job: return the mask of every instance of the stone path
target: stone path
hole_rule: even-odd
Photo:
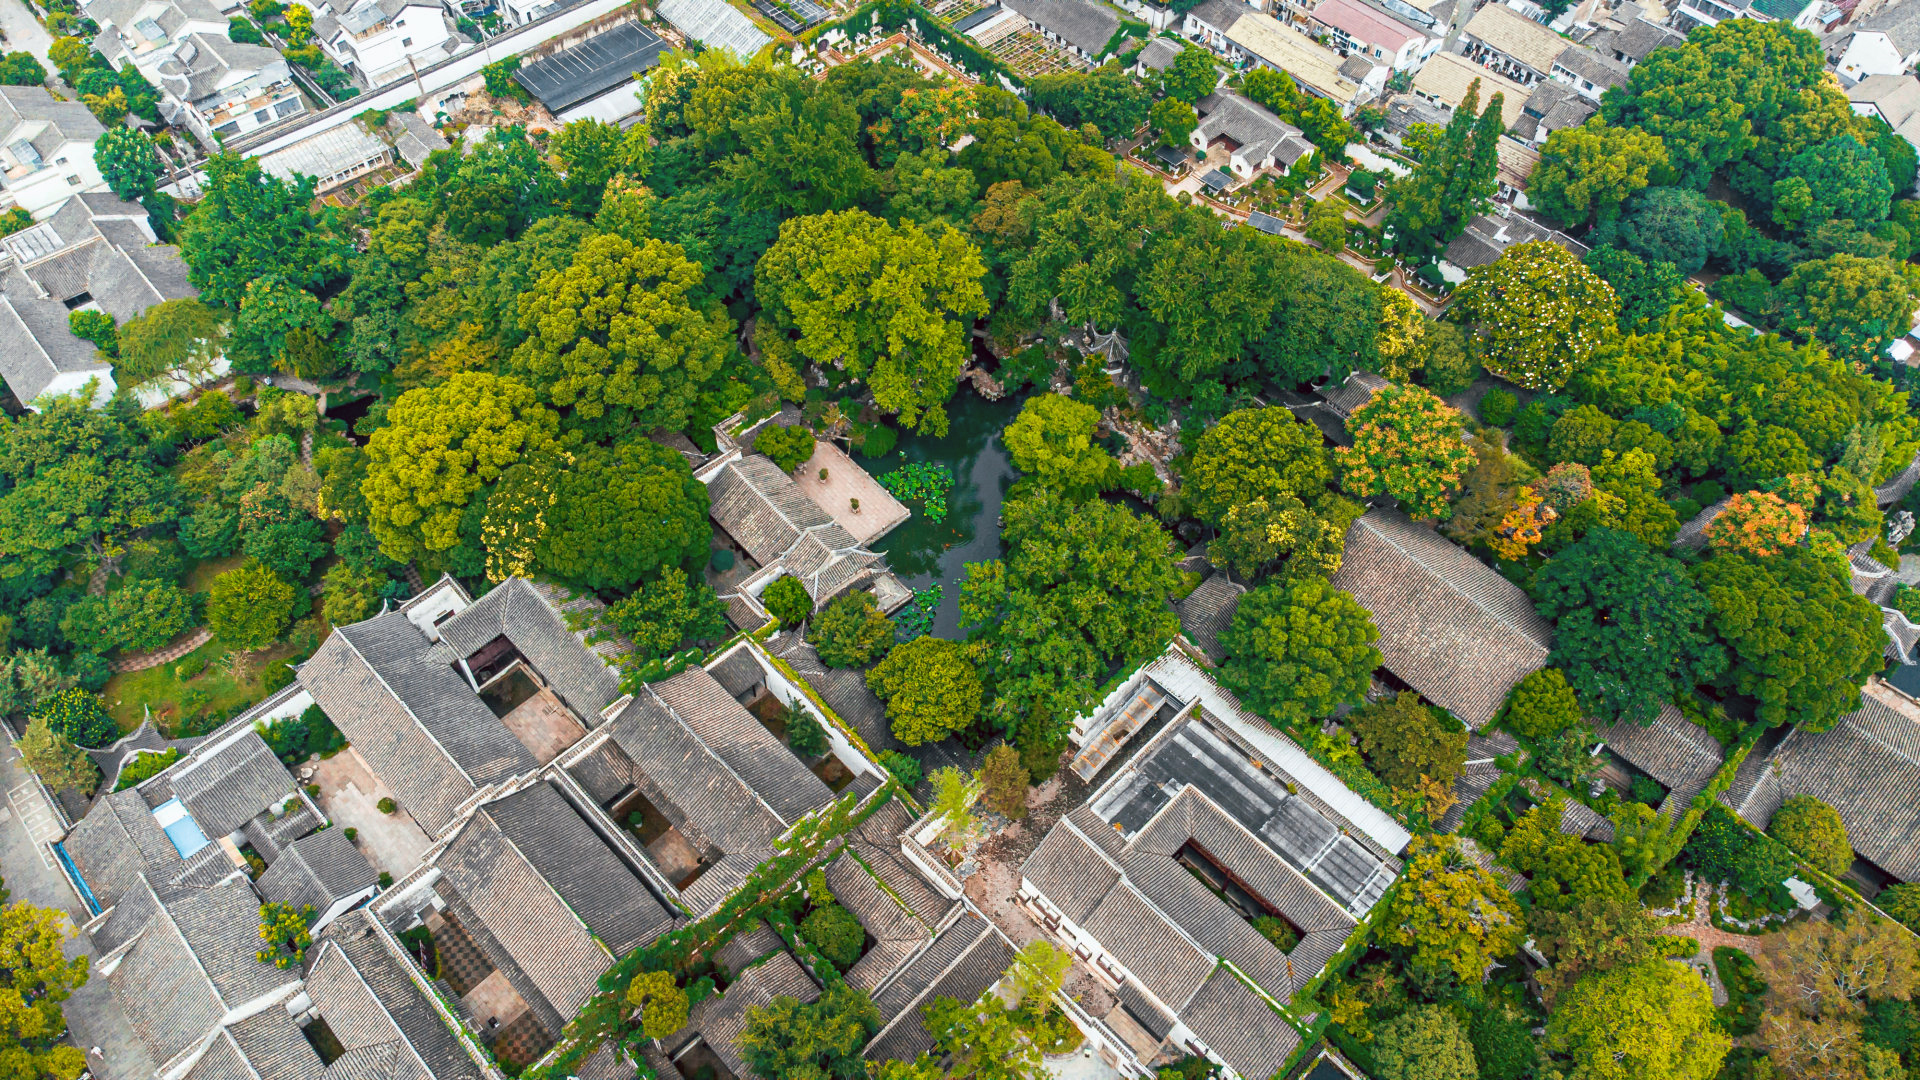
[[[1663,933],[1693,937],[1701,943],[1701,955],[1710,958],[1713,949],[1720,946],[1730,946],[1757,957],[1761,950],[1761,937],[1736,934],[1712,925],[1709,913],[1710,893],[1702,887],[1693,899],[1693,912],[1688,921],[1670,925],[1664,929]]]
[[[117,673],[144,670],[184,657],[207,643],[213,635],[208,628],[202,627],[191,631],[159,650],[121,657],[109,663],[110,671]]]

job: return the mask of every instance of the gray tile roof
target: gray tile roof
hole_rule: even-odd
[[[1088,0],[1003,0],[1004,5],[1078,48],[1090,57],[1098,58],[1103,54],[1107,43],[1120,27],[1120,15],[1112,9]]]
[[[772,841],[785,831],[786,823],[762,802],[750,787],[692,732],[687,725],[648,694],[631,700],[611,722],[612,738],[632,762],[649,800],[698,848],[717,848],[720,857],[683,894],[681,900],[698,913],[718,902],[759,862],[772,854]]]
[[[1270,156],[1284,160],[1289,165],[1311,150],[1310,144],[1306,144],[1301,129],[1282,120],[1269,110],[1246,98],[1224,91],[1217,91],[1201,98],[1194,106],[1201,119],[1197,131],[1207,143],[1223,135],[1239,145],[1239,153],[1257,165]],[[1287,154],[1282,148],[1301,143],[1305,148],[1301,153]]]
[[[299,1026],[284,1007],[270,1007],[228,1026],[226,1032],[250,1069],[262,1080],[323,1080],[328,1070]]]
[[[1920,803],[1920,711],[1884,686],[1873,682],[1863,697],[1861,709],[1842,717],[1831,729],[1820,733],[1795,728],[1773,753],[1769,768],[1755,767],[1755,777],[1738,812],[1758,827],[1764,828],[1786,797],[1805,794],[1821,799],[1840,813],[1856,853],[1903,881],[1920,881],[1920,821],[1912,809]]]
[[[708,484],[711,517],[763,567],[779,564],[804,583],[816,604],[822,604],[859,581],[883,561],[859,545],[858,541],[801,491],[793,479],[762,455],[749,454],[727,464]]]
[[[1469,737],[1466,762],[1452,789],[1455,801],[1437,824],[1437,832],[1451,833],[1462,825],[1467,811],[1489,791],[1503,773],[1494,759],[1519,751],[1518,742],[1511,733],[1496,729]]]
[[[452,821],[455,810],[481,786],[535,768],[534,756],[491,712],[455,668],[452,651],[430,642],[401,612],[393,611],[348,627],[338,627],[299,671],[298,679],[376,773],[397,795],[400,803],[430,835],[439,835]]]
[[[1208,578],[1174,606],[1179,616],[1183,634],[1214,663],[1221,663],[1227,658],[1219,637],[1230,625],[1241,596],[1246,590],[1222,572]]]
[[[595,992],[599,976],[613,960],[519,848],[506,838],[489,813],[476,813],[462,826],[436,863],[473,916],[498,945],[506,962],[518,968],[533,989],[559,1017],[572,1017]]]
[[[1575,45],[1565,49],[1553,62],[1556,68],[1563,69],[1603,90],[1615,86],[1624,86],[1628,79],[1628,72],[1624,63],[1586,47]]]
[[[1004,936],[969,911],[940,936],[955,935],[966,945],[947,965],[936,966],[932,961],[946,954],[939,950],[940,939],[882,992],[889,1004],[879,1005],[884,1026],[863,1053],[872,1061],[909,1060],[933,1049],[933,1038],[925,1029],[920,1006],[943,996],[971,1004],[1002,978],[1015,953]]]
[[[1669,789],[1689,789],[1696,794],[1719,769],[1725,760],[1724,749],[1705,729],[1687,719],[1670,703],[1664,704],[1654,720],[1644,726],[1624,720],[1599,733],[1610,750]]]
[[[259,1080],[228,1032],[222,1031],[215,1039],[200,1059],[185,1075],[186,1080]]]
[[[243,831],[245,839],[270,866],[276,862],[289,843],[321,827],[322,822],[307,807],[303,801],[292,804],[288,812],[276,817],[264,811],[248,822]]]
[[[867,687],[863,671],[829,667],[821,662],[815,649],[797,635],[784,635],[774,652],[788,663],[841,719],[853,727],[876,753],[906,748],[894,735],[885,713],[885,704]]]
[[[1514,683],[1546,664],[1551,645],[1551,629],[1521,589],[1430,528],[1416,524],[1398,511],[1376,508],[1359,518],[1348,531],[1342,565],[1331,581],[1373,613],[1385,666],[1428,700],[1447,709],[1475,730],[1493,718]]]
[[[1254,9],[1239,0],[1205,0],[1187,12],[1189,17],[1222,33],[1228,33],[1239,18],[1252,13]]]
[[[1297,1033],[1280,1015],[1225,967],[1217,969],[1179,1016],[1217,1054],[1243,1077],[1270,1077],[1277,1073],[1300,1042]]]
[[[372,915],[364,910],[349,913],[329,926],[322,939],[334,944],[350,959],[356,971],[408,1043],[410,1048],[437,1080],[478,1080],[483,1074],[409,972],[410,961],[396,956],[386,938],[378,931]],[[316,998],[316,1004],[326,1013],[328,1003]]]
[[[257,887],[267,899],[297,908],[311,903],[316,913],[323,913],[337,900],[371,889],[378,884],[378,874],[339,828],[329,828],[293,841],[258,880]]]
[[[30,404],[44,393],[60,374],[77,372],[105,376],[111,366],[98,356],[95,346],[73,336],[67,326],[65,305],[43,298],[17,267],[0,276],[0,374],[21,404]]]
[[[102,907],[111,907],[130,888],[134,886],[138,875],[145,871],[159,881],[168,881],[181,865],[180,856],[154,818],[139,790],[130,789],[101,797],[61,843]]]
[[[1157,36],[1140,52],[1136,62],[1148,70],[1159,71],[1165,70],[1184,49],[1180,43],[1165,37]]]
[[[166,774],[173,790],[210,841],[237,831],[263,810],[284,800],[294,789],[294,779],[258,734],[252,731],[200,760],[181,763]]]
[[[1328,408],[1343,420],[1350,420],[1353,414],[1370,402],[1377,393],[1391,384],[1387,379],[1375,373],[1355,371],[1339,384],[1327,384],[1316,391],[1325,402]]]
[[[673,918],[634,873],[552,784],[542,782],[483,806],[481,810],[604,944],[618,956],[649,942],[671,927]]]
[[[1082,924],[1122,876],[1119,865],[1102,854],[1089,840],[1077,823],[1056,824],[1023,866],[1022,873],[1068,920]]]
[[[688,1030],[696,1031],[735,1077],[746,1078],[754,1075],[741,1057],[737,1041],[744,1027],[748,1010],[765,1007],[777,997],[790,996],[806,1003],[818,999],[819,988],[791,954],[781,951],[748,970],[730,985],[725,994],[702,1001],[689,1016]]]
[[[233,880],[210,889],[177,889],[160,895],[153,915],[109,978],[132,1026],[157,1061],[166,1062],[204,1036],[228,1011],[272,994],[298,981],[298,970],[282,970],[257,961],[259,901],[245,880]]]
[[[1135,888],[1124,881],[1114,887],[1082,925],[1118,959],[1136,979],[1162,1001],[1176,1008],[1185,1004],[1212,971],[1215,959],[1167,918]]]
[[[691,667],[669,679],[647,686],[653,696],[682,720],[684,724],[788,824],[833,800],[832,791],[746,709],[704,668]]]
[[[761,918],[750,928],[734,934],[714,955],[715,964],[731,976],[736,976],[754,963],[783,948],[781,937]]]
[[[499,636],[507,637],[530,665],[588,726],[597,726],[601,710],[621,696],[619,675],[607,665],[607,658],[585,643],[585,628],[577,633],[569,628],[560,609],[564,606],[582,612],[602,606],[590,595],[568,598],[564,591],[511,577],[440,626],[441,639],[461,657],[469,657]],[[620,649],[603,643],[601,647],[616,656]]]

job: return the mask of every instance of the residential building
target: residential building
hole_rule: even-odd
[[[1568,41],[1541,24],[1500,3],[1488,3],[1478,9],[1463,29],[1467,58],[1494,70],[1524,86],[1529,86],[1550,76],[1555,61],[1568,47]]]
[[[1402,150],[1406,149],[1406,139],[1414,124],[1420,123],[1444,126],[1450,117],[1451,108],[1412,94],[1394,94],[1385,104],[1386,119],[1377,132],[1378,136],[1389,145]]]
[[[1628,79],[1628,67],[1623,63],[1582,45],[1569,45],[1551,62],[1550,78],[1572,88],[1581,96],[1597,106],[1606,90],[1616,86],[1626,86]]]
[[[1786,22],[1798,28],[1818,33],[1822,30],[1821,12],[1823,0],[1680,0],[1672,14],[1672,26],[1685,34],[1700,26],[1709,26],[1731,19],[1743,18],[1766,22]]]
[[[1204,1055],[1231,1076],[1252,1080],[1275,1075],[1298,1045],[1298,1037],[1276,1012],[1339,951],[1397,876],[1409,832],[1361,798],[1270,725],[1250,715],[1178,644],[1126,679],[1094,712],[1075,721],[1073,770],[1083,778],[1112,773],[1083,804],[1055,825],[1023,866],[1018,899],[1046,932],[1075,954],[1115,1000],[1093,1027],[1112,1033],[1123,1075],[1145,1078],[1163,1053]],[[1297,940],[1285,951],[1254,928],[1255,918],[1281,918]],[[1161,726],[1144,745],[1133,747],[1134,737],[1151,723]]]
[[[93,41],[93,48],[117,69],[131,61],[149,82],[158,83],[157,67],[171,56],[179,44],[195,33],[225,37],[229,23],[221,5],[208,0],[89,0],[83,6],[84,13],[102,28]]]
[[[1003,0],[1002,6],[1018,13],[1047,39],[1061,46],[1077,57],[1090,63],[1097,62],[1106,55],[1109,44],[1120,27],[1121,18],[1117,11],[1093,0]]]
[[[105,185],[93,156],[94,141],[105,131],[91,111],[79,102],[57,100],[42,86],[0,86],[0,207],[15,206],[41,218],[76,193],[102,189]]]
[[[1451,242],[1439,262],[1439,269],[1445,279],[1455,284],[1465,281],[1467,270],[1494,262],[1511,244],[1551,240],[1582,258],[1589,249],[1586,245],[1560,232],[1523,215],[1510,212],[1504,207],[1497,207],[1495,213],[1480,216],[1470,221],[1460,237]]]
[[[1183,50],[1181,43],[1175,39],[1157,35],[1141,52],[1136,61],[1133,73],[1144,78],[1151,72],[1164,71]]]
[[[314,41],[364,90],[407,79],[413,72],[449,58],[472,44],[457,33],[447,12],[439,3],[428,0],[305,0],[314,12]]]
[[[642,24],[636,21],[619,24],[576,45],[525,63],[513,74],[516,81],[534,95],[555,117],[563,121],[586,118],[612,122],[639,111],[645,105],[641,76],[656,66],[668,43]]]
[[[1911,73],[1920,58],[1920,2],[1895,2],[1829,36],[1826,43],[1829,61],[1843,86],[1851,86],[1873,75],[1894,76]]]
[[[1413,93],[1446,108],[1450,113],[1464,102],[1467,91],[1478,81],[1478,110],[1484,114],[1494,96],[1500,96],[1503,126],[1510,129],[1519,121],[1531,92],[1529,88],[1492,70],[1456,54],[1444,51],[1435,54],[1415,75],[1411,87]]]
[[[1607,17],[1578,39],[1581,44],[1632,69],[1658,48],[1679,46],[1686,40],[1683,32],[1646,17],[1646,9],[1638,3],[1620,3]]]
[[[431,153],[450,148],[446,140],[411,109],[390,114],[384,126],[371,131],[358,122],[331,127],[301,141],[258,157],[264,172],[286,181],[304,175],[316,179],[315,194],[326,194],[385,169],[419,168]]]
[[[1303,32],[1233,0],[1208,0],[1187,13],[1184,33],[1233,62],[1252,62],[1287,72],[1302,91],[1334,101],[1346,116],[1380,92],[1384,85],[1387,66],[1369,67],[1369,74],[1357,78],[1343,70],[1341,55],[1316,43]]]
[[[1552,630],[1522,590],[1457,545],[1396,510],[1375,507],[1349,528],[1342,565],[1331,581],[1374,614],[1385,672],[1477,731],[1493,719],[1515,682],[1546,664],[1552,643]]]
[[[1909,75],[1871,75],[1854,84],[1846,93],[1854,113],[1879,118],[1909,142],[1920,149],[1920,77]]]
[[[1598,112],[1597,104],[1565,83],[1553,78],[1535,84],[1522,106],[1521,116],[1512,125],[1512,135],[1535,148],[1544,144],[1553,131],[1576,128]]]
[[[1323,0],[1305,15],[1306,26],[1330,36],[1334,45],[1343,55],[1359,54],[1387,67],[1394,72],[1409,71],[1419,66],[1439,48],[1442,38],[1431,26],[1418,27],[1384,9],[1362,0]]]
[[[1508,204],[1523,210],[1528,208],[1526,192],[1531,176],[1541,161],[1540,152],[1527,144],[1508,135],[1502,135],[1496,145],[1497,169],[1496,178],[1497,184],[1495,198],[1498,204]]]
[[[196,296],[176,247],[156,244],[145,209],[103,192],[74,195],[39,223],[0,239],[0,376],[19,403],[29,407],[44,395],[69,395],[96,381],[100,401],[116,388],[111,365],[92,344],[72,335],[68,315],[75,310],[103,310],[122,324],[159,302]],[[151,406],[177,387],[162,386],[142,395]]]
[[[1260,170],[1275,169],[1284,174],[1315,150],[1299,128],[1281,120],[1269,110],[1237,94],[1221,91],[1203,97],[1195,105],[1200,121],[1189,137],[1194,149],[1203,153],[1219,144],[1229,148],[1229,169],[1243,179],[1250,179]]]
[[[293,84],[288,63],[274,48],[231,41],[222,34],[194,33],[181,40],[167,59],[156,65],[154,81],[163,92],[162,115],[171,123],[187,125],[210,143],[244,134],[303,114],[307,110],[299,89]]]

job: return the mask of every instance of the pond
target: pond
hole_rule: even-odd
[[[943,595],[931,632],[943,638],[959,638],[959,588],[967,563],[987,561],[1001,557],[999,518],[1001,502],[1017,475],[997,434],[1018,415],[1023,398],[1015,396],[989,402],[963,385],[948,404],[949,434],[939,438],[902,433],[896,451],[876,460],[856,455],[858,463],[876,477],[910,462],[929,462],[946,466],[956,479],[947,496],[948,514],[941,523],[928,520],[918,501],[908,502],[914,516],[871,546],[886,555],[894,573],[916,591],[939,582]]]

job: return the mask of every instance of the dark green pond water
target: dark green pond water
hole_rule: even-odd
[[[997,434],[1018,415],[1023,398],[1013,397],[990,403],[963,385],[948,404],[950,433],[940,439],[902,433],[897,450],[880,459],[855,456],[859,464],[877,477],[916,460],[943,465],[956,477],[948,496],[948,514],[943,522],[929,522],[918,499],[906,502],[914,516],[871,546],[885,555],[897,577],[917,591],[938,581],[944,593],[931,630],[938,637],[959,638],[959,583],[965,578],[965,564],[1000,558],[999,511],[1004,494],[1018,476]]]

